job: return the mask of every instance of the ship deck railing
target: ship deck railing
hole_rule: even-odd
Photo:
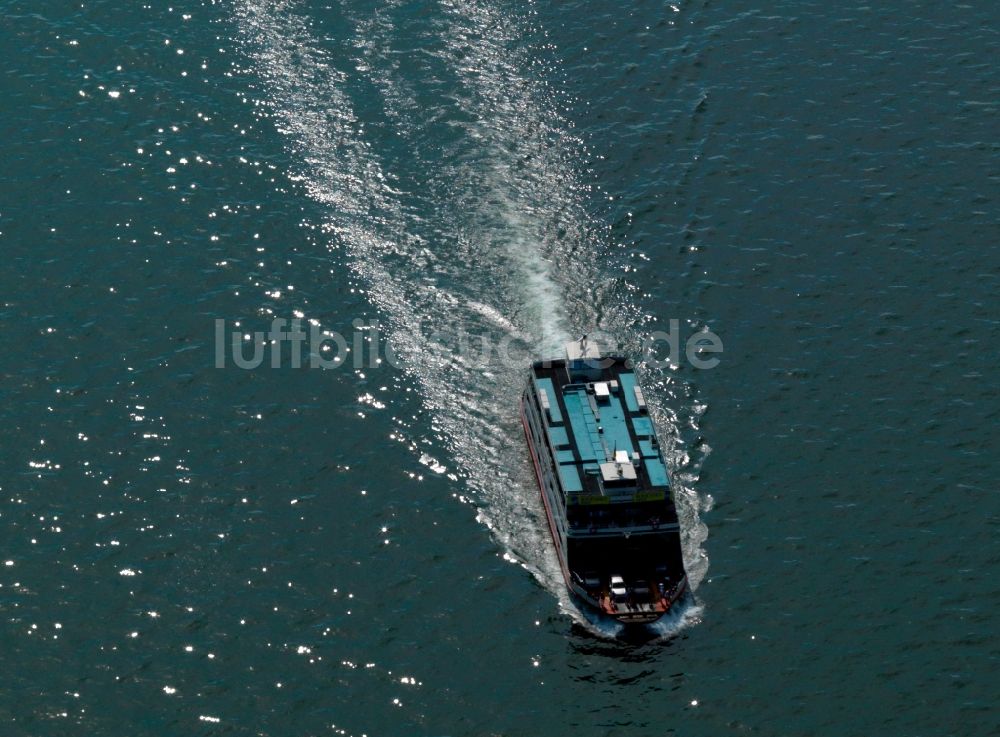
[[[580,536],[608,534],[619,536],[624,532],[631,534],[648,534],[668,532],[675,532],[680,529],[677,520],[669,522],[641,525],[619,525],[612,522],[600,524],[592,524],[569,522],[567,533],[575,537]]]

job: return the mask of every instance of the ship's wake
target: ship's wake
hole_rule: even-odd
[[[234,5],[235,21],[256,79],[252,94],[285,138],[297,169],[289,173],[328,214],[329,244],[377,309],[385,332],[430,415],[430,432],[413,440],[420,456],[436,469],[454,465],[456,481],[467,484],[480,518],[512,559],[520,561],[559,601],[561,610],[597,636],[614,636],[618,630],[580,610],[565,590],[522,439],[517,405],[529,357],[556,352],[570,336],[599,330],[627,349],[637,347],[636,311],[602,275],[598,265],[610,244],[584,208],[587,196],[576,168],[582,146],[558,111],[557,98],[539,78],[525,40],[529,25],[493,1],[442,0],[439,14],[418,19],[391,0],[365,12],[346,2],[339,10],[348,33],[332,54],[330,38],[317,36],[310,18],[295,1],[245,0]],[[668,374],[646,370],[651,408],[663,435],[685,537],[682,542],[691,585],[696,588],[708,566],[701,544],[708,533],[698,515],[705,502],[693,490],[698,465],[708,450],[703,443],[692,460],[683,437],[696,427],[702,409],[685,396]],[[665,637],[698,617],[682,613],[661,625]],[[506,356],[469,349],[468,336],[477,349],[507,346]],[[402,22],[414,47],[400,50]],[[420,63],[401,65],[401,52]],[[444,453],[451,463],[433,460]]]

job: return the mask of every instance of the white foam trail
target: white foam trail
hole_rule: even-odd
[[[312,198],[330,207],[331,221],[325,225],[334,238],[333,248],[344,248],[349,264],[389,323],[386,331],[398,356],[402,356],[460,471],[478,495],[482,513],[499,539],[512,550],[545,551],[542,529],[528,510],[534,509],[533,483],[525,467],[516,412],[524,366],[491,365],[489,380],[475,364],[432,342],[426,332],[457,319],[463,327],[495,338],[506,326],[499,309],[480,300],[492,289],[505,296],[512,277],[483,271],[496,254],[494,247],[474,249],[469,257],[458,243],[437,242],[438,252],[429,254],[395,192],[385,184],[391,178],[366,144],[350,98],[344,91],[345,75],[337,70],[291,2],[267,3],[250,0],[237,6],[236,17],[261,81],[261,100],[269,109],[279,130],[288,135],[288,147],[303,166],[297,176]],[[428,258],[452,278],[448,289],[439,289],[426,281]],[[541,332],[528,314],[514,324],[524,336]],[[457,292],[465,284],[470,294]]]
[[[468,300],[465,305],[471,310],[481,315],[499,328],[515,336],[525,338],[531,338],[521,332],[520,328],[510,320],[504,316],[493,306],[474,300]]]
[[[607,247],[593,238],[573,163],[579,152],[547,91],[523,74],[530,66],[520,22],[496,2],[442,1],[446,21],[434,29],[439,63],[450,69],[458,84],[457,111],[423,111],[390,45],[396,33],[390,13],[400,2],[387,0],[379,13],[356,20],[355,45],[364,58],[331,57],[294,0],[243,0],[233,12],[261,83],[259,95],[301,169],[293,174],[316,201],[328,206],[333,249],[342,249],[347,263],[387,322],[386,333],[416,385],[452,460],[449,478],[465,477],[476,498],[480,516],[506,551],[523,560],[542,585],[557,597],[562,610],[599,637],[615,636],[619,625],[581,612],[567,593],[541,510],[537,487],[525,455],[517,411],[525,366],[493,362],[485,368],[432,341],[426,330],[458,320],[462,327],[495,339],[505,334],[532,336],[535,349],[554,352],[568,336],[591,331],[599,323],[625,345],[635,345],[638,333],[629,323],[634,311],[611,303],[601,290],[594,252]],[[369,74],[384,98],[384,113],[415,148],[435,133],[436,116],[447,113],[466,126],[447,151],[420,164],[438,168],[408,192],[370,146],[349,92],[350,75],[336,68],[338,63]],[[673,474],[692,589],[708,567],[701,544],[707,532],[699,517],[700,499],[691,487],[697,474]],[[653,376],[652,403],[665,407],[682,402],[664,377]],[[660,411],[656,423],[674,427],[683,421]],[[416,212],[434,212],[435,224],[421,221]],[[667,439],[668,462],[677,447]]]
[[[690,600],[690,595],[679,607],[653,623],[646,625],[647,629],[661,639],[669,639],[675,637],[690,626],[700,623],[704,609],[702,605]]]
[[[492,215],[500,221],[495,233],[484,228],[472,237],[491,240],[493,248],[499,246],[506,254],[511,270],[518,276],[513,281],[520,292],[520,301],[528,310],[529,318],[539,331],[535,340],[536,352],[543,356],[559,356],[563,346],[571,337],[564,312],[561,287],[553,279],[550,264],[540,250],[543,234],[518,209],[516,204],[510,200],[497,177],[486,178],[485,185],[491,196]]]
[[[533,347],[538,354],[556,355],[571,335],[561,285],[555,277],[546,245],[553,212],[547,211],[545,198],[532,200],[521,174],[530,180],[531,172],[515,172],[519,158],[537,155],[541,150],[536,134],[526,130],[525,120],[536,130],[549,113],[532,99],[532,89],[517,78],[517,71],[478,30],[501,32],[505,38],[512,38],[505,25],[490,27],[499,18],[483,18],[484,7],[443,5],[450,25],[436,30],[425,46],[445,49],[434,53],[459,79],[451,116],[464,133],[463,140],[444,154],[445,168],[440,178],[449,185],[435,210],[448,224],[459,245],[458,254],[470,256],[473,261],[494,261],[502,255],[504,276],[502,286],[509,294],[496,297],[500,304],[506,300],[519,314],[519,327],[534,334]],[[439,135],[439,116],[432,116],[434,124],[420,124],[421,106],[416,100],[413,85],[407,83],[391,45],[396,33],[391,14],[403,4],[397,0],[385,0],[376,12],[360,13],[346,3],[344,10],[356,23],[357,44],[384,99],[386,115],[400,127],[400,133],[418,145],[429,136]],[[470,20],[477,25],[474,31],[460,26]],[[563,189],[555,201],[565,203],[567,191]],[[515,99],[504,90],[519,90]],[[466,61],[456,64],[455,56],[462,56]]]
[[[583,215],[579,210],[571,173],[561,164],[566,152],[559,139],[560,121],[552,98],[523,75],[530,62],[521,43],[524,30],[517,19],[496,4],[447,0],[441,3],[449,25],[440,37],[444,47],[441,55],[453,64],[464,93],[460,106],[472,122],[467,124],[468,135],[474,140],[478,153],[456,178],[478,192],[483,208],[464,226],[469,238],[488,238],[505,249],[511,269],[517,274],[523,300],[541,329],[538,342],[540,352],[556,356],[575,332],[566,310],[566,282],[558,280],[554,269],[567,267],[571,260],[556,239],[557,226],[574,227]],[[592,309],[585,321],[594,319]]]

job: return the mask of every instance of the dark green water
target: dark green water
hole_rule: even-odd
[[[641,2],[512,3],[499,0],[349,2],[72,2],[10,0],[3,4],[0,139],[0,306],[5,345],[0,362],[0,638],[0,735],[620,735],[983,736],[997,733],[1000,473],[1000,271],[999,12],[995,3]],[[563,591],[517,418],[521,363],[468,361],[453,340],[455,328],[545,351],[566,337],[598,331],[630,352],[674,318],[686,336],[710,328],[725,344],[716,369],[640,367],[668,454],[695,597],[688,608],[642,638],[624,637],[578,610]],[[400,360],[335,369],[215,367],[215,319],[248,333],[297,316],[350,338],[355,320],[376,324]]]

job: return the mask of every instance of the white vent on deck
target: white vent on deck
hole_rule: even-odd
[[[551,423],[551,407],[547,392],[544,388],[539,388],[539,402],[546,415]]]
[[[638,408],[640,412],[646,412],[646,402],[644,396],[640,387],[635,385],[633,388]]]
[[[624,483],[635,482],[637,478],[635,468],[631,462],[622,463],[608,462],[599,465],[603,481],[607,484],[620,484]]]

